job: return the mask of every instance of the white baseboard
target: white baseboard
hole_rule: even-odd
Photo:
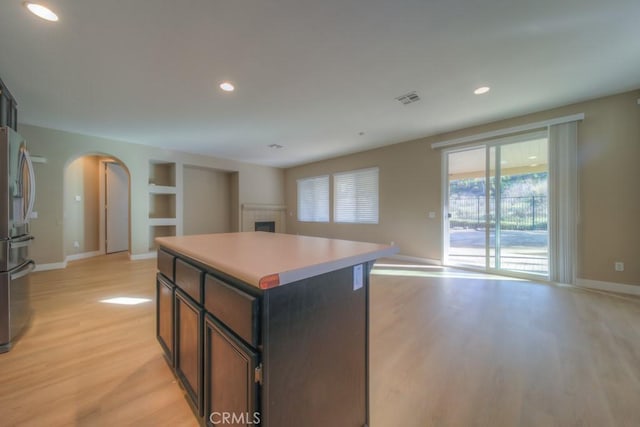
[[[65,262],[52,263],[40,264],[36,264],[36,267],[34,271],[38,272],[39,271],[46,271],[51,270],[62,269],[66,268],[67,264],[66,260]]]
[[[79,260],[93,257],[105,254],[103,252],[98,250],[99,251],[94,251],[75,254],[70,255],[66,256],[65,261],[66,262]]]
[[[441,260],[409,256],[398,254],[389,257],[387,258],[403,261],[418,263],[433,265],[442,265]]]
[[[620,293],[624,294],[640,296],[640,286],[634,285],[623,284],[611,282],[605,282],[586,279],[578,278],[576,281],[576,286],[581,287],[600,290],[604,291]]]
[[[150,252],[139,254],[129,254],[129,259],[132,261],[149,259],[153,259],[157,257],[157,252],[153,251],[155,252]]]

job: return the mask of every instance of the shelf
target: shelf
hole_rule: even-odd
[[[176,226],[177,224],[177,219],[175,218],[150,218],[148,221],[148,225],[151,226],[155,227],[162,226]]]
[[[164,186],[152,184],[149,184],[148,191],[149,193],[156,194],[176,194],[177,190],[175,186]]]

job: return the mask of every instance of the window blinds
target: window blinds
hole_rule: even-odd
[[[378,184],[379,169],[377,167],[366,169],[346,172],[333,175],[334,179],[334,221],[337,223],[358,223],[377,224],[379,207]]]
[[[297,180],[298,221],[307,222],[329,222],[329,175],[321,176],[302,179]]]

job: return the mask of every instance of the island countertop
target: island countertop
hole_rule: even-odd
[[[398,247],[394,246],[325,238],[264,232],[239,232],[214,234],[168,237],[161,237],[156,239],[159,246],[174,251],[229,275],[260,289],[266,289],[287,284],[332,271],[392,255],[398,252]]]

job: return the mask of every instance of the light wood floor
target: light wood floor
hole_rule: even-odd
[[[492,278],[472,273],[429,267],[386,266],[379,263],[372,277],[371,310],[371,427],[458,426],[640,426],[640,300],[514,280]],[[35,273],[32,282],[34,320],[30,329],[10,353],[0,355],[0,426],[197,426],[195,420],[155,341],[154,301],[134,306],[106,305],[98,300],[122,295],[155,299],[154,260],[130,262],[121,254],[74,262],[65,270]]]

